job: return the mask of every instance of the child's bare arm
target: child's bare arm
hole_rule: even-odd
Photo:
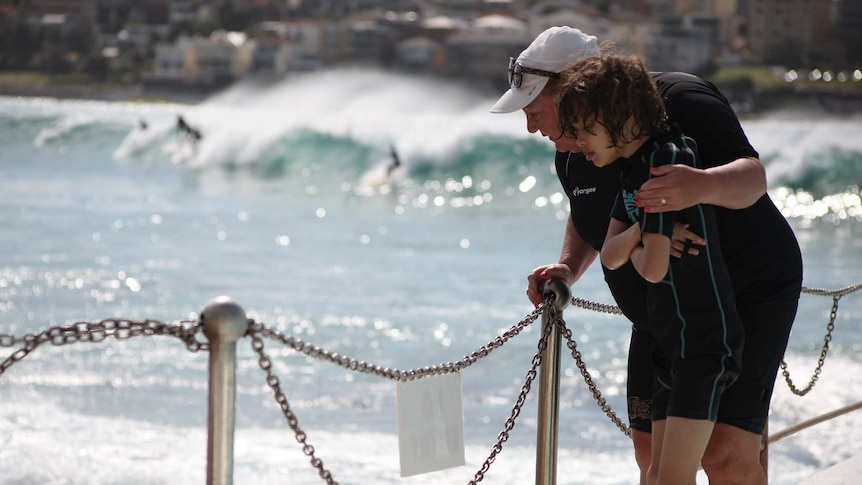
[[[629,226],[625,223],[619,220],[612,218],[610,222],[607,235],[601,253],[601,261],[603,265],[610,269],[615,270],[622,266],[628,262],[634,249],[641,244],[639,226],[635,224]]]
[[[638,272],[643,278],[652,283],[658,283],[665,277],[668,271],[671,243],[671,239],[661,234],[647,233],[642,236],[643,245],[634,249],[631,255],[632,262]]]

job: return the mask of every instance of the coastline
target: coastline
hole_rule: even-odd
[[[765,115],[778,113],[823,114],[835,117],[842,117],[862,114],[862,95],[854,92],[828,91],[810,91],[794,89],[796,90],[768,90],[753,95],[740,106],[734,103],[734,107],[741,118],[754,118]]]
[[[192,105],[202,102],[231,86],[221,86],[211,89],[193,88],[177,86],[146,86],[142,84],[102,83],[28,83],[13,79],[5,79],[0,72],[0,96],[15,97],[125,102],[166,103]],[[857,90],[819,89],[806,89],[801,86],[766,89],[737,90],[735,86],[718,84],[719,89],[726,95],[740,118],[755,118],[777,112],[821,113],[836,116],[856,115],[862,113],[862,94]],[[250,82],[263,82],[259,79]]]
[[[186,104],[190,105],[199,103],[215,93],[195,90],[146,89],[139,85],[83,83],[25,85],[20,83],[8,83],[0,82],[0,96],[16,97],[39,98],[43,97],[61,99],[127,102],[160,103]]]

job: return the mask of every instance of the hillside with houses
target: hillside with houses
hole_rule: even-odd
[[[862,84],[862,2],[845,0],[297,0],[0,0],[0,92],[11,94],[50,94],[81,97],[143,97],[162,94],[202,96],[244,79],[279,79],[292,74],[341,66],[371,67],[469,83],[478,88],[502,89],[505,84],[504,67],[508,58],[523,50],[538,33],[553,25],[571,25],[645,58],[650,69],[693,72],[726,84],[730,94],[744,98],[758,88],[857,95]]]

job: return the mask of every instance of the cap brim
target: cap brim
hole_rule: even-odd
[[[509,113],[523,109],[535,100],[543,90],[548,81],[547,77],[529,74],[525,74],[523,83],[520,88],[511,88],[501,96],[501,97],[490,110],[491,113]]]

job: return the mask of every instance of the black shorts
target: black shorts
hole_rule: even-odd
[[[768,411],[778,369],[784,354],[798,306],[798,299],[751,305],[739,305],[737,310],[742,320],[745,331],[745,344],[742,356],[742,370],[735,383],[725,390],[720,400],[717,422],[734,426],[756,434],[762,434],[768,418]],[[652,416],[651,410],[654,394],[654,374],[651,362],[653,339],[651,332],[633,329],[630,343],[627,390],[630,426],[637,431],[651,432],[651,417],[661,419],[661,411]]]
[[[631,334],[627,370],[627,394],[629,425],[633,429],[645,432],[651,432],[651,411],[652,407],[654,374],[651,363],[653,342],[652,334],[644,329],[639,329],[633,326]]]

